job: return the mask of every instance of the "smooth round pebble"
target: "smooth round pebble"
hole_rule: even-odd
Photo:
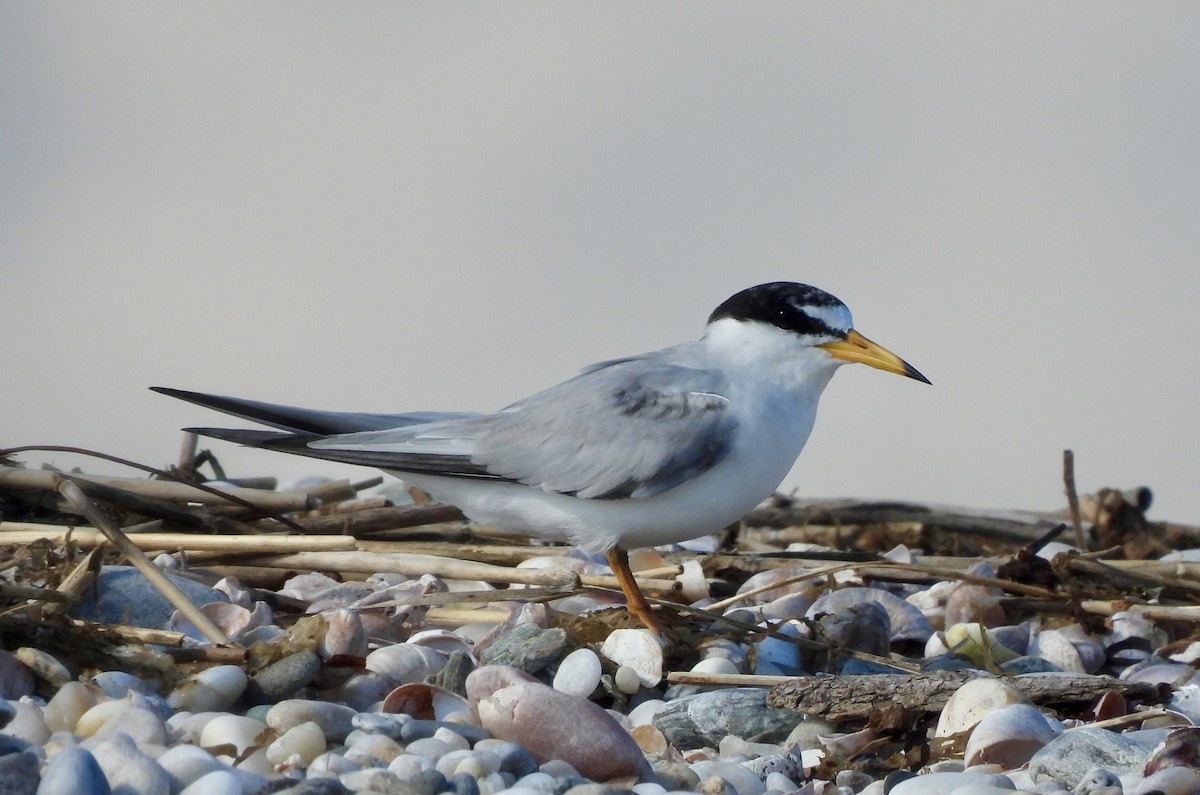
[[[267,759],[274,764],[281,764],[292,756],[297,756],[305,767],[327,749],[326,738],[319,725],[311,721],[296,725],[287,730],[272,742],[266,749]]]
[[[203,776],[215,770],[228,769],[223,764],[207,751],[194,745],[180,744],[166,750],[156,760],[168,775],[172,792],[179,792]]]
[[[538,682],[522,681],[506,686],[494,687],[505,675],[482,666],[467,678],[467,691],[484,727],[495,737],[521,743],[538,761],[560,760],[570,763],[580,774],[598,781],[623,776],[642,776],[650,771],[643,754],[631,737],[602,707],[586,699],[570,696]]]
[[[170,795],[170,779],[167,773],[154,759],[138,750],[131,739],[126,735],[118,733],[98,741],[89,749],[103,771],[112,790],[130,795]]]
[[[349,707],[335,703],[297,699],[289,699],[280,702],[271,707],[266,716],[266,724],[277,731],[284,731],[301,723],[311,721],[320,726],[328,741],[341,742],[353,729],[353,719],[356,712]]]
[[[570,653],[561,661],[553,680],[553,688],[566,694],[585,698],[591,695],[599,685],[602,672],[601,661],[593,650],[586,648],[580,648]]]
[[[179,795],[242,795],[242,784],[238,776],[227,770],[216,770],[206,774],[192,783],[179,793]]]
[[[47,765],[37,789],[37,795],[110,795],[111,789],[106,776],[94,757],[89,751],[77,747],[65,749],[51,758]]]
[[[228,665],[218,665],[204,670],[186,680],[167,697],[167,704],[175,709],[196,712],[229,710],[238,700],[246,689],[248,678],[240,666]]]
[[[641,680],[637,672],[631,667],[624,665],[619,665],[614,675],[614,682],[619,690],[628,695],[632,695],[638,692],[641,686]]]
[[[50,731],[74,731],[79,718],[97,704],[97,697],[94,690],[81,682],[68,682],[53,696],[43,709],[43,717]]]

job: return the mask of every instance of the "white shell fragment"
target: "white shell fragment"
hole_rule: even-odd
[[[645,687],[654,687],[661,681],[663,674],[663,651],[658,641],[649,631],[641,629],[617,629],[609,635],[602,646],[601,652],[606,658],[619,665],[626,666],[637,673],[640,683]]]

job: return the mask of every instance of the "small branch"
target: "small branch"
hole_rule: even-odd
[[[174,502],[191,502],[204,504],[227,505],[235,502],[234,498],[239,498],[258,509],[271,512],[286,512],[308,510],[318,507],[319,501],[304,493],[276,492],[230,487],[222,489],[204,489],[187,484],[169,481],[72,473],[70,477],[117,488],[142,496]],[[47,491],[56,490],[63,474],[51,471],[6,467],[0,467],[0,487],[41,489]]]
[[[92,522],[123,555],[211,642],[217,645],[233,645],[229,638],[164,575],[146,556],[86,495],[78,485],[69,479],[65,479],[57,489],[78,511]]]
[[[356,547],[354,538],[346,536],[286,536],[270,534],[240,535],[217,535],[157,532],[126,532],[129,542],[140,550],[184,550],[202,552],[270,554],[281,553],[353,551]],[[41,525],[34,529],[9,529],[10,523],[0,523],[0,543],[27,544],[44,538],[56,544],[65,543],[68,536],[81,548],[91,548],[105,541],[106,535],[101,531],[88,528],[73,528],[57,525]]]
[[[1076,488],[1074,469],[1074,458],[1072,449],[1063,450],[1063,477],[1077,548],[1082,552],[1087,552],[1087,547],[1083,529],[1078,496]]]
[[[381,554],[366,552],[327,552],[323,553],[302,553],[248,558],[239,562],[248,565],[278,568],[363,573],[392,573],[415,577],[428,573],[447,579],[525,584],[543,586],[579,587],[579,577],[566,569],[518,569],[432,556],[399,553]]]
[[[966,681],[990,675],[980,671],[944,671],[913,674],[895,674],[798,677],[775,687],[767,697],[768,705],[820,716],[834,721],[866,719],[884,703],[896,708],[932,713],[942,709],[951,695]],[[1128,682],[1109,676],[1055,674],[1028,674],[1003,678],[1004,682],[1014,687],[1035,703],[1072,702],[1088,702],[1109,691],[1118,691],[1130,699],[1152,701],[1158,698],[1157,686],[1151,684]]]

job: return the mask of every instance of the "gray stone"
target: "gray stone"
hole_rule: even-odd
[[[40,779],[39,772],[40,760],[35,751],[25,751],[20,753],[10,754],[0,757],[0,795],[34,795],[38,788]]]
[[[135,569],[129,566],[103,566],[97,578],[96,586],[86,590],[82,599],[69,613],[75,618],[117,624],[159,629],[165,626],[175,609],[168,600]],[[165,575],[175,584],[192,603],[198,606],[208,603],[228,600],[225,595],[191,579],[164,570]]]
[[[353,792],[359,792],[368,791],[382,795],[421,795],[420,791],[414,788],[395,774],[385,769],[364,769],[343,774],[340,778],[341,783]]]
[[[435,736],[438,729],[445,728],[461,736],[472,745],[491,736],[481,727],[464,723],[417,719],[406,722],[400,729],[400,738],[406,743]]]
[[[531,623],[518,625],[508,632],[496,638],[483,650],[480,661],[482,665],[499,665],[515,667],[528,673],[537,673],[545,668],[558,657],[565,647],[567,639],[566,631],[560,628],[544,628]]]
[[[386,713],[376,713],[360,712],[353,717],[352,724],[354,728],[369,734],[379,734],[397,740],[401,739],[404,725],[414,719],[407,715],[398,715]]]
[[[700,784],[700,778],[689,765],[683,762],[665,760],[657,762],[653,765],[653,771],[660,785],[670,791],[696,791]]]
[[[315,778],[309,779],[294,786],[278,791],[277,795],[352,795],[351,790],[348,789],[336,779],[330,778]]]
[[[272,728],[281,733],[295,726],[308,721],[316,722],[329,741],[342,742],[354,727],[352,722],[356,712],[352,709],[342,705],[326,702],[297,699],[288,699],[275,704],[267,713],[265,722]]]
[[[287,656],[260,670],[250,678],[245,693],[246,702],[254,705],[278,702],[291,697],[313,680],[321,670],[321,659],[312,651],[302,651]]]
[[[1035,782],[1045,778],[1057,779],[1073,789],[1087,776],[1094,774],[1094,767],[1120,775],[1140,771],[1153,749],[1117,732],[1093,728],[1080,728],[1060,735],[1049,742],[1030,759],[1027,768],[1031,777]]]
[[[36,685],[35,679],[29,668],[12,654],[0,648],[0,699],[16,700],[24,696],[29,696],[34,693]],[[5,724],[15,716],[15,711],[12,715],[0,717]]]
[[[444,775],[435,769],[430,769],[413,774],[405,782],[420,795],[434,795],[445,791],[448,787],[448,783]]]
[[[111,789],[106,777],[91,753],[81,748],[75,747],[65,749],[50,759],[37,790],[37,795],[79,795],[84,792],[90,795],[110,795]]]
[[[680,749],[691,749],[703,747],[717,747],[721,738],[730,733],[744,739],[754,738],[756,742],[775,743],[782,742],[803,718],[799,712],[766,706],[767,690],[758,688],[732,688],[696,695],[669,703],[653,717],[653,725],[660,730],[671,744]]]
[[[498,756],[500,760],[500,772],[509,773],[518,779],[531,773],[538,769],[538,763],[528,751],[517,743],[501,740],[489,739],[475,745],[476,750],[485,750]]]
[[[466,773],[457,773],[448,780],[450,791],[457,795],[480,795],[479,787],[477,782],[473,777]]]

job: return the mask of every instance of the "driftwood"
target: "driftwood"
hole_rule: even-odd
[[[313,509],[319,506],[321,500],[306,493],[268,491],[230,487],[225,487],[217,494],[187,484],[167,481],[70,473],[71,478],[85,480],[124,490],[138,495],[167,501],[222,505],[234,504],[221,493],[240,498],[265,511],[282,512]],[[57,490],[64,477],[63,473],[14,467],[0,466],[0,487],[12,489],[37,489],[47,491]]]
[[[748,526],[781,528],[810,525],[837,526],[878,525],[897,523],[916,523],[926,528],[991,537],[1001,540],[1022,543],[1035,539],[1060,523],[1059,519],[1036,513],[1017,511],[977,511],[931,504],[851,500],[805,500],[779,497],[752,510],[743,521]]]
[[[171,550],[208,551],[232,554],[261,554],[334,551],[350,551],[356,549],[355,538],[339,536],[320,536],[316,537],[271,535],[213,535],[159,532],[140,532],[126,528],[125,532],[130,542],[142,550]],[[0,522],[0,544],[27,544],[44,538],[54,544],[64,544],[68,538],[79,548],[91,548],[107,540],[103,533],[90,527],[72,527],[52,525],[36,525]]]
[[[308,533],[325,534],[363,535],[396,529],[463,520],[463,513],[456,507],[442,503],[431,503],[423,505],[407,505],[365,509],[349,512],[298,518],[296,522]],[[260,524],[269,529],[274,523],[267,521]],[[279,529],[286,529],[280,524]]]
[[[932,713],[942,709],[951,695],[965,682],[990,675],[982,670],[900,674],[799,677],[775,686],[767,697],[767,705],[819,716],[835,721],[865,719],[880,710],[881,706]],[[1014,687],[1035,703],[1089,702],[1110,691],[1118,691],[1129,700],[1154,701],[1158,699],[1158,687],[1149,683],[1128,682],[1109,676],[1050,673],[1035,673],[1003,678],[1004,682]]]

